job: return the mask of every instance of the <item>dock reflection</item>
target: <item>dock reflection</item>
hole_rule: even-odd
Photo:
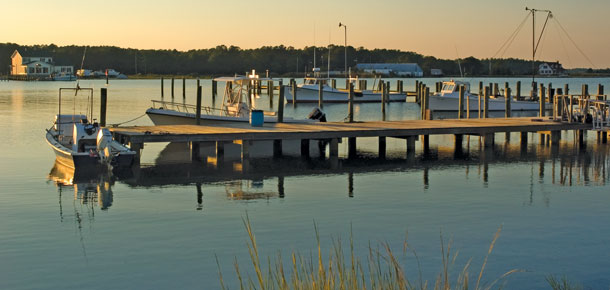
[[[420,173],[422,177],[420,186],[424,191],[429,190],[431,184],[438,181],[431,173],[438,170],[462,171],[467,179],[475,178],[481,181],[482,188],[486,188],[495,178],[505,180],[510,176],[492,176],[490,169],[508,164],[524,164],[530,173],[530,183],[545,183],[563,186],[604,186],[609,179],[610,175],[607,171],[609,146],[605,144],[590,144],[585,148],[572,141],[563,141],[557,147],[546,144],[529,144],[525,147],[508,142],[497,142],[493,147],[487,148],[479,145],[476,136],[464,140],[462,147],[446,146],[430,147],[429,151],[407,156],[390,152],[383,158],[376,157],[376,152],[360,149],[352,158],[329,159],[324,157],[308,158],[286,156],[263,158],[249,158],[247,168],[232,161],[226,161],[222,164],[199,161],[190,161],[188,147],[183,144],[170,144],[161,151],[154,164],[145,164],[132,168],[130,172],[119,176],[110,172],[89,174],[76,173],[61,165],[56,163],[48,177],[57,184],[60,192],[72,187],[75,201],[85,205],[97,205],[103,210],[110,208],[113,202],[112,186],[116,180],[133,188],[155,188],[169,186],[195,186],[197,211],[204,209],[204,195],[206,185],[216,186],[224,185],[227,200],[245,202],[258,200],[283,199],[291,194],[284,189],[289,177],[309,177],[338,175],[346,177],[347,184],[345,196],[352,199],[358,196],[358,189],[353,186],[359,175],[399,171]],[[533,202],[533,189],[530,194],[525,204]],[[278,188],[265,186],[268,181]]]
[[[202,204],[202,188],[207,184],[225,183],[227,199],[243,201],[261,199],[284,198],[291,193],[285,191],[284,185],[286,177],[345,175],[347,180],[346,196],[351,198],[357,196],[357,188],[354,188],[354,180],[361,174],[396,171],[422,172],[422,189],[427,190],[433,181],[429,174],[435,170],[444,170],[450,168],[463,171],[466,178],[478,177],[484,189],[494,179],[489,170],[495,166],[516,163],[530,164],[532,182],[549,182],[556,185],[567,186],[588,186],[605,185],[609,178],[607,168],[609,147],[604,144],[593,144],[583,148],[569,141],[564,141],[558,146],[551,146],[547,144],[530,144],[526,147],[508,142],[498,142],[490,149],[478,145],[476,138],[471,138],[458,150],[451,146],[430,147],[429,151],[410,158],[388,154],[385,158],[376,158],[374,152],[368,153],[361,149],[355,157],[336,160],[321,158],[307,158],[284,156],[277,158],[252,158],[248,160],[248,171],[228,161],[224,166],[198,161],[190,163],[186,146],[175,144],[168,145],[157,158],[157,163],[134,168],[133,178],[129,178],[122,181],[132,187],[158,187],[170,185],[196,185],[199,210]],[[270,179],[277,179],[277,190],[263,190],[263,182]],[[183,150],[181,154],[173,150]],[[176,157],[182,155],[181,161]]]

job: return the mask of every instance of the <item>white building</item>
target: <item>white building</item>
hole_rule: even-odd
[[[559,62],[555,62],[553,63],[543,63],[539,65],[539,69],[538,72],[539,74],[544,76],[544,75],[548,76],[553,75],[560,75],[564,73],[565,71],[561,64]]]
[[[384,75],[388,75],[393,74],[398,76],[409,77],[423,77],[423,71],[418,64],[414,63],[361,63],[356,65],[356,69],[371,73],[375,73]]]
[[[11,56],[11,75],[16,76],[39,78],[52,78],[56,75],[72,75],[74,71],[72,66],[59,65],[55,64],[52,57],[48,56],[33,56],[25,54],[21,55],[16,49]]]

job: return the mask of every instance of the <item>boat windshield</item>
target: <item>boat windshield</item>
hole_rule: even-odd
[[[321,83],[324,85],[328,84],[326,79],[310,78],[306,78],[304,83],[308,85],[317,85]]]
[[[450,93],[454,92],[455,84],[451,83],[444,83],[443,85],[442,92],[445,93]]]

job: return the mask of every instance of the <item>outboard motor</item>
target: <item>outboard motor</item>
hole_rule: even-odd
[[[308,119],[317,120],[320,122],[327,122],[325,113],[320,109],[321,108],[316,107],[309,113],[308,118]]]
[[[97,145],[97,149],[100,154],[100,158],[103,163],[108,163],[111,161],[112,157],[111,147],[111,143],[113,139],[111,132],[106,128],[101,128],[98,133],[96,140]]]

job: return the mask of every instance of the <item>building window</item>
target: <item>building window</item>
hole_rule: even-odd
[[[48,73],[48,68],[46,67],[43,68],[43,73]]]
[[[29,68],[29,73],[33,74],[34,72],[35,74],[35,69],[32,67]]]

